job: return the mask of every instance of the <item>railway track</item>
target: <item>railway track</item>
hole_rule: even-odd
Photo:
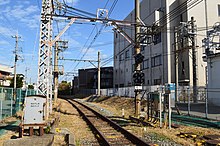
[[[78,101],[70,99],[67,99],[67,100],[71,105],[77,109],[80,114],[81,114],[88,124],[89,126],[92,130],[96,137],[98,141],[97,145],[110,146],[122,146],[127,145],[131,146],[133,145],[144,146],[148,146],[153,145],[153,144],[144,141],[139,138],[123,128],[116,123],[112,121],[108,118],[104,116],[87,106]]]

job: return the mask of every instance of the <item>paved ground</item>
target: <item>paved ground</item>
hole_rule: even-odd
[[[44,135],[40,137],[38,136],[34,136],[25,138],[11,139],[4,142],[3,146],[23,146],[21,145],[26,146],[24,145],[29,146],[47,146],[52,145],[52,144],[54,140],[54,135],[52,134],[44,134]]]
[[[193,115],[202,117],[206,117],[206,108],[205,103],[201,102],[197,103],[191,103],[190,106],[190,115]],[[208,117],[209,119],[220,120],[220,106],[208,105]],[[177,105],[181,113],[188,114],[188,103],[178,103]],[[175,109],[174,111],[176,111]]]

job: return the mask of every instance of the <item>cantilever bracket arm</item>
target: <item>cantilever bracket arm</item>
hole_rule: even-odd
[[[55,39],[48,43],[52,46],[54,44],[56,44],[54,43],[60,39],[60,38],[68,29],[76,20],[76,18],[71,18],[71,20],[65,27],[55,38],[53,38]]]
[[[136,43],[135,42],[128,34],[126,34],[116,22],[112,21],[112,23],[111,23],[118,33],[124,37],[129,43],[135,46]]]
[[[91,61],[88,62],[91,64],[96,68],[99,68]]]

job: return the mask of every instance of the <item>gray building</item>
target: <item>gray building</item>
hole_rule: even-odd
[[[97,68],[91,68],[89,69],[79,69],[78,84],[79,89],[97,89],[98,82],[97,73],[98,75]],[[102,89],[111,88],[113,87],[113,67],[102,67],[101,70],[101,87]]]
[[[156,23],[161,29],[153,36],[151,44],[141,46],[141,52],[145,57],[142,66],[142,70],[145,74],[145,81],[144,85],[148,86],[169,83],[175,83],[175,60],[177,54],[178,58],[178,84],[183,85],[192,86],[193,82],[193,67],[191,41],[188,37],[184,42],[182,38],[177,37],[178,35],[175,30],[180,26],[181,22],[189,22],[193,16],[194,17],[196,28],[196,60],[197,82],[198,86],[205,86],[206,80],[205,69],[207,64],[202,59],[204,51],[202,48],[202,40],[206,34],[205,27],[206,27],[205,6],[205,1],[196,2],[184,0],[142,0],[140,7],[141,20],[148,26]],[[123,36],[116,32],[114,34],[114,87],[125,87],[133,85],[132,77],[134,70],[134,47],[127,42]],[[208,25],[212,25],[216,22],[220,21],[220,0],[207,0],[208,20]],[[130,27],[126,26],[121,28],[134,40],[134,27]],[[127,21],[134,22],[134,10],[124,19]]]

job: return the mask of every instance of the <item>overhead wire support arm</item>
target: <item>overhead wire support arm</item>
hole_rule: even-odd
[[[76,18],[71,18],[70,22],[66,25],[64,29],[53,39],[55,40],[51,40],[53,41],[49,44],[52,46],[54,44],[56,44],[54,43],[60,39],[60,38],[68,29],[76,20]]]
[[[98,62],[98,60],[89,60],[75,59],[58,59],[60,60],[73,61],[87,62],[88,62],[94,66],[95,68],[99,68],[92,62]]]
[[[130,36],[125,33],[117,23],[118,22],[112,21],[111,25],[113,25],[113,26],[119,34],[120,34],[131,44],[135,46],[135,42]]]
[[[69,61],[75,61],[88,62],[99,62],[96,60],[89,60],[75,59],[60,59],[62,58],[58,59],[58,60],[62,60],[66,61],[64,60]]]
[[[64,15],[66,16],[62,15],[58,15],[52,14],[52,16],[57,17],[66,18],[70,19],[72,18],[76,18],[77,20],[84,21],[82,20],[89,22],[101,22],[106,23],[111,25],[113,23],[111,22],[115,22],[117,25],[121,25],[130,26],[136,24],[129,21],[126,21],[111,19],[95,18],[89,17],[84,17],[76,16]]]

